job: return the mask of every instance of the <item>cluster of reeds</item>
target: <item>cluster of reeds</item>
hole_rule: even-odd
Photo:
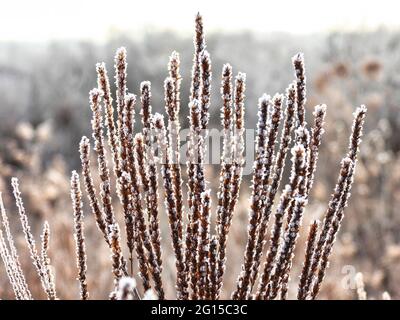
[[[211,193],[205,173],[205,158],[211,87],[211,60],[206,48],[202,18],[197,14],[189,108],[190,127],[186,160],[187,180],[185,188],[182,176],[180,145],[180,90],[181,82],[179,53],[173,51],[168,66],[169,74],[164,83],[166,120],[162,114],[152,112],[150,82],[142,82],[140,88],[140,116],[142,124],[141,132],[135,133],[137,97],[127,91],[127,60],[125,48],[119,48],[115,56],[116,112],[114,105],[105,63],[97,64],[98,87],[90,91],[90,106],[92,110],[92,139],[97,160],[100,185],[95,187],[90,165],[91,141],[85,136],[80,142],[81,175],[74,171],[71,178],[71,192],[74,216],[77,264],[81,299],[88,299],[89,293],[86,277],[86,260],[81,188],[82,181],[96,223],[110,249],[114,289],[110,295],[110,299],[166,298],[161,275],[163,270],[159,218],[164,212],[168,215],[172,242],[176,265],[176,291],[178,299],[220,299],[226,263],[226,245],[240,190],[244,163],[244,124],[246,75],[239,72],[233,80],[233,69],[228,63],[223,66],[221,83],[223,146],[215,217],[211,211]],[[286,299],[295,249],[316,170],[326,111],[326,105],[315,106],[313,125],[306,123],[306,79],[303,55],[299,53],[293,57],[295,81],[289,85],[285,95],[277,94],[272,97],[265,94],[259,99],[257,128],[249,214],[248,233],[242,268],[231,299]],[[315,221],[310,225],[303,267],[298,288],[297,299],[316,299],[328,266],[330,256],[348,201],[353,180],[366,108],[362,106],[355,111],[348,153],[342,160],[338,180],[325,214],[323,222]],[[48,255],[49,226],[45,224],[41,257],[37,251],[18,188],[18,180],[13,180],[14,193],[31,256],[49,300],[57,298]],[[2,219],[5,235],[1,232],[0,250],[16,297],[20,299],[32,299],[20,265],[3,206]],[[128,257],[124,255],[120,226],[112,203],[113,189],[121,203]],[[279,193],[280,186],[289,153],[291,154],[290,179]],[[141,288],[134,279],[134,262],[138,265]],[[112,168],[107,158],[106,150],[111,150]],[[274,220],[269,238],[268,233],[271,216]],[[112,186],[111,173],[115,175],[116,186]],[[215,219],[215,230],[211,230],[211,219]],[[164,208],[159,207],[159,199],[164,200]],[[163,187],[163,196],[157,193]],[[162,186],[157,177],[161,175]]]

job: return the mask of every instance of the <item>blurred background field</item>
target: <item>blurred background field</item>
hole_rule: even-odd
[[[219,88],[222,65],[228,61],[236,72],[241,71],[247,73],[246,128],[256,128],[257,98],[263,93],[283,92],[293,78],[291,57],[299,51],[304,51],[307,71],[308,91],[307,112],[310,117],[315,104],[327,103],[328,111],[315,186],[305,216],[304,229],[312,219],[322,215],[334,185],[340,159],[346,150],[353,110],[362,103],[368,106],[365,134],[352,195],[320,298],[356,299],[356,291],[344,285],[346,274],[343,267],[349,265],[364,275],[365,286],[370,298],[380,299],[383,291],[388,291],[393,298],[400,298],[400,216],[397,208],[400,204],[400,140],[398,136],[400,100],[400,29],[393,25],[353,26],[348,30],[344,19],[342,27],[332,26],[319,30],[317,26],[290,32],[297,25],[292,21],[285,30],[259,30],[255,24],[246,29],[246,19],[240,20],[229,30],[219,30],[213,19],[217,15],[211,9],[204,9],[203,13],[207,35],[207,46],[211,55],[213,75],[210,127],[219,128],[219,110],[221,103]],[[189,86],[193,48],[190,30],[195,10],[176,25],[183,29],[165,29],[165,25],[174,26],[174,19],[162,20],[158,27],[144,28],[131,33],[110,28],[105,36],[94,38],[88,33],[81,38],[71,31],[71,38],[49,31],[52,37],[29,40],[17,34],[15,40],[10,36],[0,38],[0,188],[12,223],[24,268],[31,283],[34,296],[43,297],[39,283],[26,249],[11,192],[10,180],[13,175],[19,177],[27,211],[38,240],[44,220],[48,220],[52,231],[50,254],[55,270],[57,288],[61,298],[78,298],[69,185],[70,170],[79,169],[78,143],[82,135],[90,136],[91,113],[88,103],[88,91],[96,85],[95,62],[105,61],[111,76],[115,49],[125,45],[128,53],[128,91],[138,94],[140,81],[148,80],[152,83],[153,111],[164,113],[163,96],[163,82],[167,74],[168,57],[174,49],[181,54],[182,91],[181,125],[187,127]],[[95,226],[94,219],[86,209],[89,289],[93,298],[106,298],[112,287],[108,249]],[[225,297],[231,292],[240,268],[246,233],[249,181],[245,180],[229,239]],[[163,277],[168,286],[167,296],[173,297],[174,265],[166,216],[162,216],[162,232],[165,267]],[[13,298],[2,264],[0,270],[0,298]],[[216,193],[219,166],[210,165],[207,177]],[[304,248],[299,244],[297,260],[302,261]],[[131,22],[124,21],[123,26],[136,24],[134,17]],[[298,262],[294,270],[302,268]],[[211,13],[208,22],[207,10]],[[283,20],[286,13],[280,12]]]

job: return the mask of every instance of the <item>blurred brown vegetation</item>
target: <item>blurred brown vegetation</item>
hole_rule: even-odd
[[[255,128],[257,98],[265,91],[269,93],[282,92],[291,80],[290,57],[299,50],[305,52],[308,81],[308,116],[316,103],[327,103],[328,110],[315,187],[302,226],[307,226],[311,220],[322,215],[334,184],[341,156],[346,150],[353,112],[358,105],[365,104],[369,109],[356,177],[349,205],[320,298],[345,299],[357,298],[356,290],[343,288],[343,266],[350,265],[363,274],[366,290],[370,298],[381,298],[382,291],[388,291],[393,298],[400,298],[400,216],[396,209],[400,203],[400,141],[398,137],[400,97],[398,90],[400,79],[400,34],[381,30],[366,34],[338,34],[297,37],[286,35],[270,35],[263,37],[250,34],[208,35],[208,46],[213,62],[213,95],[211,105],[211,127],[219,127],[219,109],[221,104],[218,89],[222,64],[228,61],[238,71],[247,72],[246,128]],[[45,220],[49,221],[51,230],[50,255],[54,267],[58,294],[61,298],[74,299],[78,298],[73,232],[73,219],[69,193],[69,180],[70,170],[79,168],[78,144],[81,136],[90,134],[90,111],[88,103],[88,92],[95,84],[95,63],[104,60],[111,69],[114,49],[124,44],[128,52],[128,83],[130,91],[137,93],[141,80],[151,80],[153,90],[153,108],[156,113],[163,110],[163,82],[167,72],[167,59],[173,49],[181,53],[183,82],[181,123],[183,128],[187,127],[187,104],[192,52],[191,40],[167,33],[146,34],[140,41],[117,36],[104,44],[85,43],[17,44],[0,43],[0,187],[10,219],[22,263],[34,297],[43,297],[37,276],[26,249],[10,187],[11,176],[20,177],[22,193],[34,233],[38,239]],[[86,235],[88,251],[88,284],[92,298],[106,298],[112,288],[109,252],[96,227],[92,217],[86,209]],[[249,188],[247,182],[241,193],[228,243],[228,257],[224,297],[228,297],[234,286],[241,263],[243,249],[245,245]],[[161,227],[163,242],[164,282],[172,284],[166,288],[167,297],[173,297],[174,262],[166,217],[162,215]],[[0,269],[0,298],[14,298],[1,264]],[[209,166],[208,177],[216,191],[218,166]],[[299,244],[294,270],[300,271],[304,248]]]

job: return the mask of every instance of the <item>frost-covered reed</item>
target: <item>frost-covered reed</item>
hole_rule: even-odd
[[[169,58],[168,75],[164,83],[166,116],[152,112],[150,81],[142,82],[140,86],[140,101],[141,131],[137,132],[135,122],[136,96],[127,91],[127,51],[123,48],[118,49],[115,58],[116,109],[114,105],[105,63],[97,64],[97,87],[90,91],[89,101],[92,112],[92,142],[86,136],[80,141],[81,175],[91,212],[102,235],[110,250],[110,263],[115,285],[110,294],[110,299],[166,298],[163,277],[162,245],[168,245],[168,239],[162,239],[158,214],[167,213],[176,269],[176,299],[217,299],[221,297],[227,260],[226,247],[241,188],[244,162],[245,101],[246,75],[240,72],[234,78],[232,65],[223,65],[221,84],[221,119],[223,134],[223,146],[215,213],[211,204],[211,188],[207,179],[205,162],[211,94],[212,62],[206,46],[202,17],[198,14],[195,21],[194,53],[189,102],[188,106],[190,122],[186,169],[187,181],[183,181],[180,148],[180,96],[181,82],[179,54],[174,51]],[[231,299],[287,299],[293,259],[314,179],[327,109],[325,105],[316,105],[311,126],[306,122],[306,72],[303,54],[299,53],[292,57],[296,80],[289,84],[285,95],[277,93],[272,97],[264,93],[259,100],[258,117],[246,243],[241,269]],[[343,158],[338,179],[322,223],[315,221],[310,225],[303,267],[298,288],[297,299],[316,299],[328,266],[329,258],[347,205],[354,176],[366,107],[360,106],[355,113],[348,153]],[[37,251],[20,194],[17,180],[13,178],[12,185],[28,247],[42,285],[49,299],[56,299],[55,283],[51,273],[49,253],[49,227],[46,223],[42,239],[42,259]],[[71,189],[80,294],[81,299],[90,298],[86,270],[86,246],[83,231],[83,208],[79,174],[73,171],[71,181]],[[2,223],[3,227],[0,233],[0,252],[17,299],[32,299],[21,267],[9,227],[4,207],[1,202]],[[90,164],[91,142],[97,158],[98,172],[93,172]],[[290,174],[289,182],[281,187],[282,178],[286,170]],[[121,213],[113,203],[113,198],[117,198],[121,205]],[[124,225],[120,228],[118,215],[123,217]],[[110,150],[112,163],[108,159],[106,150]],[[285,163],[291,154],[291,166]],[[137,263],[138,275],[133,273]],[[126,249],[121,241],[126,238]]]

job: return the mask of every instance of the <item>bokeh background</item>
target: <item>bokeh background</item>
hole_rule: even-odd
[[[223,63],[229,62],[236,73],[240,71],[247,73],[246,128],[255,128],[258,97],[265,93],[283,92],[294,77],[290,58],[300,50],[305,53],[308,87],[307,112],[310,120],[313,106],[322,102],[329,106],[316,181],[303,224],[305,230],[309,221],[322,215],[335,182],[341,157],[345,155],[353,110],[362,103],[367,105],[368,113],[355,184],[321,297],[333,299],[356,299],[356,291],[343,285],[347,274],[342,267],[350,265],[356,272],[362,272],[369,298],[380,299],[383,291],[388,291],[393,298],[400,298],[400,215],[397,208],[400,203],[400,139],[397,133],[400,125],[400,27],[395,1],[337,1],[329,3],[315,0],[303,1],[197,1],[61,1],[39,0],[2,2],[0,21],[0,187],[11,222],[21,258],[35,297],[44,297],[26,249],[10,187],[11,176],[20,177],[23,196],[37,241],[44,221],[48,219],[52,232],[50,256],[55,269],[57,288],[60,297],[70,299],[78,298],[72,228],[72,213],[69,195],[69,171],[79,168],[78,144],[82,135],[90,136],[90,112],[87,92],[96,85],[95,62],[105,61],[112,76],[114,52],[118,47],[125,46],[128,52],[128,91],[138,94],[140,81],[152,81],[153,111],[163,112],[163,82],[167,74],[168,57],[174,49],[180,53],[182,64],[182,126],[187,127],[187,107],[193,49],[192,40],[195,14],[200,11],[204,18],[208,49],[211,55],[213,72],[213,94],[211,104],[211,127],[219,128],[219,110],[221,103],[219,91],[220,75]],[[94,220],[86,209],[87,245],[89,249],[89,289],[93,298],[106,298],[112,287],[109,252],[94,224]],[[239,271],[245,241],[249,187],[247,178],[242,189],[229,240],[229,250],[224,295],[228,297]],[[174,262],[170,247],[169,228],[163,215],[162,220],[165,268],[164,275],[168,297],[173,297]],[[5,272],[0,263],[0,298],[13,298]],[[291,289],[294,297],[298,272],[304,251],[302,238],[299,242]],[[216,195],[218,166],[209,166],[208,177]]]

